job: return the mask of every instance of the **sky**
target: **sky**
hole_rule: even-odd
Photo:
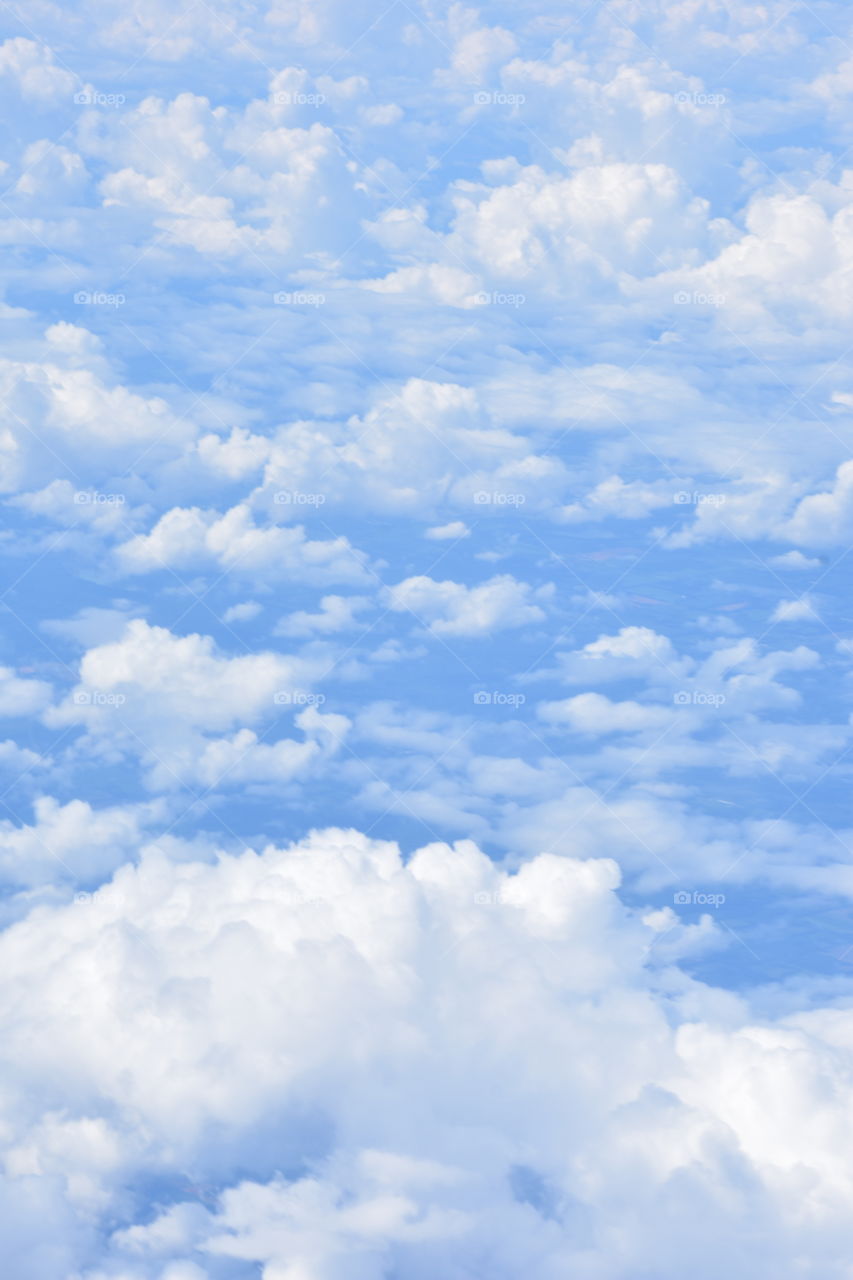
[[[0,503],[0,1252],[12,1280],[738,1280],[853,1280],[853,831],[847,805],[851,778],[853,455],[853,12],[836,0],[501,0],[476,8],[430,0],[8,0],[0,29]]]

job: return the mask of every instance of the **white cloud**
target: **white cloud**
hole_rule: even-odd
[[[227,572],[249,576],[260,573],[315,583],[349,582],[362,583],[368,580],[365,555],[351,546],[347,538],[340,536],[324,540],[310,540],[302,525],[257,527],[248,506],[241,504],[222,514],[197,508],[175,508],[163,515],[149,534],[139,535],[117,548],[118,561],[127,573],[143,573],[163,568],[187,568],[212,564]]]
[[[141,395],[120,384],[114,384],[97,354],[75,344],[52,342],[51,357],[43,362],[5,359],[0,362],[0,392],[8,412],[0,440],[0,490],[7,492],[42,482],[63,483],[68,490],[87,492],[95,485],[99,487],[118,469],[137,466],[144,472],[175,456],[195,433],[194,423],[174,413],[162,397]],[[76,357],[82,352],[90,367],[81,364]],[[116,422],[123,424],[120,432],[116,432]],[[122,489],[110,489],[123,497]]]
[[[281,490],[321,491],[326,501],[360,510],[429,515],[448,503],[481,516],[518,512],[513,500],[532,507],[546,506],[568,483],[562,462],[533,453],[528,439],[494,424],[491,412],[486,414],[474,389],[412,377],[398,391],[386,390],[363,417],[353,418],[342,427],[333,424],[299,422],[278,431],[264,477],[263,492],[271,500]],[[475,494],[501,495],[488,506],[478,505]],[[504,495],[512,495],[508,506]]]
[[[37,1107],[5,1109],[7,1196],[28,1176],[44,1187],[69,1274],[92,1245],[65,1226],[64,1205],[104,1226],[97,1276],[203,1276],[214,1259],[261,1265],[269,1275],[379,1278],[384,1272],[482,1275],[485,1257],[500,1257],[500,1274],[590,1274],[614,1280],[639,1267],[673,1280],[689,1265],[698,1275],[745,1274],[767,1264],[787,1276],[786,1257],[807,1254],[827,1277],[849,1232],[847,1014],[842,1008],[774,1021],[752,1021],[742,1000],[664,972],[661,994],[643,969],[682,927],[673,911],[634,915],[618,904],[615,864],[542,855],[508,876],[468,842],[429,845],[404,863],[394,845],[331,830],[289,849],[175,865],[152,851],[86,902],[38,912],[0,937],[5,1043],[21,1072],[40,1083]],[[137,1214],[122,1189],[153,1162],[174,1182],[173,1205]],[[281,1174],[282,1144],[299,1134],[314,1150],[309,1166]],[[683,933],[682,946],[709,945],[718,931],[708,919]],[[795,1213],[805,1175],[814,1189],[809,1215]],[[25,1217],[18,1230],[31,1249],[44,1231]],[[222,1160],[241,1166],[240,1180],[222,1180]],[[762,1231],[731,1231],[761,1215]]]
[[[812,602],[808,595],[795,599],[782,600],[778,603],[771,616],[771,621],[775,622],[786,621],[818,620],[818,615]]]
[[[0,667],[0,716],[11,717],[32,716],[44,709],[51,699],[52,691],[50,684],[40,680],[20,677],[9,667]]]
[[[24,885],[53,885],[64,882],[77,883],[99,882],[110,876],[138,847],[145,826],[162,814],[155,806],[116,806],[95,811],[86,801],[75,800],[63,805],[50,796],[42,796],[34,801],[35,823],[21,826],[5,819],[0,826],[0,877],[8,883]]]
[[[837,826],[853,729],[845,699],[850,619],[830,594],[853,534],[848,428],[853,392],[844,361],[851,308],[851,175],[844,170],[851,64],[838,39],[850,15],[834,0],[814,15],[787,0],[614,0],[608,5],[372,6],[365,0],[124,4],[79,0],[71,16],[43,1],[32,12],[39,36],[0,44],[0,88],[9,125],[2,150],[5,358],[0,367],[5,622],[0,690],[3,819],[0,824],[0,1253],[13,1280],[482,1280],[589,1280],[850,1279],[850,831]],[[777,599],[767,566],[815,593],[778,606],[773,619],[810,625],[810,645],[768,650],[763,634]],[[370,834],[325,830],[282,850],[280,840],[369,814]],[[701,891],[721,888],[728,903],[705,908]],[[402,832],[405,849],[371,837]],[[713,971],[734,990],[696,980]]]
[[[820,568],[822,563],[820,559],[807,557],[801,551],[793,550],[771,558],[769,563],[780,568],[792,570],[807,570]]]
[[[276,626],[276,634],[291,636],[307,636],[333,633],[360,625],[355,615],[370,606],[370,599],[361,596],[347,597],[331,595],[322,598],[320,602],[320,610],[313,614],[306,611],[298,611],[282,619]]]
[[[780,530],[780,534],[788,540],[809,547],[827,547],[848,542],[853,529],[853,461],[848,461],[839,466],[833,488],[826,492],[811,494],[801,499],[790,519]]]
[[[596,735],[615,732],[630,733],[652,731],[662,732],[673,723],[673,709],[656,706],[646,706],[632,701],[614,702],[602,695],[594,693],[585,693],[565,700],[540,703],[536,710],[540,717],[552,724],[565,725],[578,732]]]
[[[500,575],[478,586],[470,587],[451,581],[436,581],[423,574],[405,580],[387,589],[385,599],[389,608],[396,612],[409,611],[438,635],[466,637],[482,636],[496,630],[515,628],[544,620],[546,613],[536,600],[549,600],[553,587],[545,587],[534,590],[527,584],[516,580],[510,575]]]
[[[133,620],[120,640],[88,650],[80,662],[80,683],[62,703],[45,711],[45,720],[52,728],[79,725],[87,731],[76,750],[114,761],[127,757],[141,760],[149,787],[161,791],[200,782],[204,787],[292,779],[333,753],[350,725],[344,716],[318,713],[326,696],[312,692],[312,684],[335,665],[326,653],[303,659],[266,651],[232,658],[218,654],[211,639],[197,634],[180,637],[141,620]],[[265,742],[279,718],[295,713],[295,725],[303,732],[304,741],[277,738]],[[252,727],[265,721],[270,726],[261,739]]]
[[[54,52],[45,45],[23,37],[6,39],[0,47],[0,74],[13,77],[22,96],[26,101],[44,106],[64,101],[67,105],[71,104],[72,96],[79,83],[75,74],[56,65]]]
[[[443,525],[430,527],[426,530],[424,535],[428,540],[441,541],[460,539],[470,535],[470,530],[463,521],[453,521]]]
[[[246,601],[228,607],[222,616],[223,623],[252,621],[262,610],[262,606],[254,601]]]

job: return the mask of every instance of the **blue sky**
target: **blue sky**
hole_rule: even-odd
[[[53,3],[7,4],[0,48],[0,213],[5,247],[0,315],[0,497],[3,501],[0,682],[0,1107],[3,1253],[19,1280],[511,1280],[678,1280],[722,1275],[848,1280],[853,1014],[853,882],[850,829],[853,475],[849,320],[853,311],[853,29],[846,5],[718,0],[534,4],[159,3]]]

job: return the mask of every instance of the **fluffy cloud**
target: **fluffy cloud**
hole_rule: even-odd
[[[64,480],[70,475],[77,490],[86,492],[94,483],[103,484],[116,470],[141,464],[143,471],[173,456],[183,443],[191,439],[196,428],[190,420],[174,413],[162,397],[141,395],[109,380],[109,372],[100,368],[70,367],[71,361],[64,357],[61,363],[49,359],[45,362],[5,360],[0,363],[0,391],[8,413],[0,439],[0,488],[6,492],[58,475]],[[116,422],[121,422],[121,432],[115,430]]]
[[[614,732],[631,733],[665,729],[672,723],[672,711],[663,708],[643,705],[630,701],[615,703],[602,695],[588,692],[562,701],[541,703],[537,713],[545,720],[553,724],[564,724],[579,732],[597,735]]]
[[[174,508],[160,519],[149,534],[139,535],[119,547],[116,554],[122,567],[128,573],[143,573],[163,568],[181,569],[209,564],[228,572],[248,576],[266,573],[299,581],[365,583],[368,579],[364,554],[353,548],[346,537],[341,536],[323,540],[309,540],[303,526],[257,527],[247,505],[239,505],[222,515],[197,509]]]
[[[264,478],[264,492],[273,498],[277,491],[321,492],[325,499],[365,509],[407,514],[429,513],[448,499],[459,507],[484,515],[513,509],[513,502],[537,504],[565,488],[566,474],[560,461],[535,454],[526,438],[494,424],[472,389],[455,384],[410,378],[397,393],[383,394],[363,418],[347,423],[344,430],[300,422],[278,432]]]
[[[410,612],[438,635],[458,637],[474,637],[543,620],[547,614],[536,600],[548,601],[554,591],[550,584],[533,591],[528,584],[516,581],[511,575],[500,575],[476,587],[470,587],[451,581],[436,581],[424,575],[407,579],[385,591],[388,608],[396,612]]]
[[[359,0],[111,6],[80,0],[71,16],[48,4],[0,49],[3,270],[0,454],[2,605],[0,895],[0,1251],[15,1280],[320,1280],[738,1278],[848,1280],[852,832],[840,825],[849,772],[850,379],[845,360],[850,307],[849,14],[834,0],[814,14],[785,0],[624,0],[378,8]]]
[[[0,75],[9,76],[14,80],[24,100],[42,107],[62,101],[69,103],[78,83],[77,76],[57,65],[53,51],[43,44],[23,37],[9,38],[0,47]]]
[[[85,1276],[194,1277],[253,1263],[267,1276],[379,1277],[390,1268],[405,1278],[452,1267],[460,1276],[576,1273],[614,1279],[639,1266],[675,1280],[686,1266],[710,1280],[724,1266],[764,1265],[769,1247],[776,1274],[793,1275],[785,1259],[805,1252],[813,1261],[805,1274],[841,1277],[837,1246],[848,1238],[845,1111],[852,1082],[843,1057],[848,1017],[842,1009],[774,1021],[752,1019],[742,1001],[663,971],[664,995],[647,972],[658,938],[681,932],[681,949],[695,945],[672,909],[635,916],[618,904],[614,863],[542,856],[507,876],[470,844],[426,846],[404,864],[395,845],[331,830],[292,848],[178,865],[153,852],[87,901],[39,912],[2,935],[4,1075],[12,1059],[39,1085],[40,1106],[24,1110],[6,1093],[6,1193],[11,1203],[25,1186],[50,1206],[66,1270]],[[132,1188],[151,1166],[172,1190],[153,1216],[117,1185]],[[17,1226],[22,1278],[40,1275],[36,1222],[23,1216]],[[734,1242],[726,1227],[757,1217],[761,1227]],[[814,1189],[808,1213],[793,1213],[806,1176]]]
[[[50,700],[52,691],[50,685],[42,681],[18,676],[9,668],[0,667],[0,716],[15,717],[32,715],[42,710]]]
[[[341,597],[334,594],[321,598],[319,611],[313,614],[306,611],[298,611],[280,621],[276,629],[277,634],[292,636],[307,636],[332,633],[359,625],[355,615],[371,605],[369,599],[362,597]]]
[[[135,619],[120,640],[88,650],[80,662],[80,683],[63,702],[45,712],[46,723],[54,727],[79,725],[87,731],[76,749],[112,761],[128,756],[141,760],[150,787],[163,791],[200,783],[205,789],[257,782],[288,782],[337,749],[350,724],[345,716],[319,713],[326,695],[313,693],[310,686],[335,665],[326,654],[303,658],[267,652],[231,658],[218,654],[211,638],[195,634],[182,637]],[[266,738],[281,718],[295,713],[295,725],[304,733],[304,741],[281,738],[265,742],[250,726],[267,721]]]
[[[63,806],[50,796],[43,796],[34,801],[35,823],[18,825],[6,820],[0,828],[0,876],[9,884],[35,886],[61,883],[84,884],[101,882],[134,853],[141,839],[143,829],[162,813],[155,805],[115,807],[95,811],[86,801],[74,800]]]

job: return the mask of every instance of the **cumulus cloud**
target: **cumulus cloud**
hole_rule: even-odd
[[[424,574],[405,580],[387,589],[385,597],[388,607],[395,612],[410,612],[438,635],[465,637],[483,636],[493,631],[520,627],[531,622],[539,622],[547,616],[538,600],[547,601],[553,593],[553,587],[549,584],[534,591],[528,584],[515,580],[511,575],[499,575],[478,586],[470,587],[451,581],[435,581]]]
[[[672,712],[666,708],[642,705],[632,701],[615,703],[601,694],[587,693],[560,701],[541,703],[537,709],[540,716],[552,724],[564,724],[579,732],[597,734],[616,732],[630,733],[664,729],[672,723]]]
[[[791,621],[818,620],[818,615],[813,603],[807,595],[796,599],[783,600],[778,603],[771,616],[771,622]]]
[[[615,864],[542,855],[508,876],[470,843],[425,846],[404,864],[396,846],[349,831],[328,831],[295,846],[178,865],[152,851],[85,902],[42,910],[2,935],[4,1074],[12,1057],[40,1087],[38,1108],[7,1110],[6,1195],[31,1186],[50,1208],[65,1268],[83,1275],[197,1276],[231,1261],[261,1267],[264,1275],[380,1276],[390,1268],[407,1277],[436,1269],[473,1277],[487,1264],[507,1277],[521,1270],[555,1278],[571,1268],[614,1279],[639,1266],[676,1280],[687,1261],[699,1275],[770,1260],[785,1275],[789,1253],[806,1250],[827,1275],[842,1275],[831,1258],[846,1232],[844,1011],[756,1021],[741,1000],[682,979],[664,960],[665,995],[653,980],[656,941],[680,930],[682,948],[693,944],[673,910],[636,915],[619,905]],[[126,1191],[154,1163],[172,1190],[153,1214],[142,1213]],[[41,1230],[25,1215],[16,1229],[22,1276],[37,1276]],[[805,1175],[819,1191],[808,1215],[793,1214]],[[720,1193],[736,1180],[736,1202]],[[761,1231],[745,1229],[760,1213]]]
[[[9,668],[0,667],[0,716],[11,717],[29,716],[39,712],[50,702],[52,693],[51,686],[43,681],[26,677],[22,678]]]
[[[339,0],[110,6],[81,0],[71,16],[48,4],[0,48],[4,360],[0,362],[2,820],[0,824],[0,1252],[16,1280],[319,1280],[739,1278],[848,1280],[852,834],[840,821],[848,785],[850,621],[844,586],[851,527],[849,330],[851,189],[845,9],[703,0],[421,8]]]
[[[196,783],[208,788],[294,779],[338,747],[350,724],[344,715],[319,713],[326,696],[312,691],[312,685],[334,665],[323,655],[303,658],[266,651],[231,658],[218,653],[211,638],[195,634],[179,636],[139,619],[129,623],[122,639],[87,650],[80,663],[80,682],[62,702],[43,713],[51,727],[80,726],[86,732],[77,749],[105,759],[138,758],[147,772],[148,786],[162,791]],[[303,731],[304,741],[281,738],[264,741],[280,718],[295,713],[295,725]],[[250,727],[264,721],[269,725],[262,738]]]
[[[366,557],[341,536],[318,540],[309,539],[302,525],[257,527],[248,506],[242,504],[223,514],[191,508],[174,508],[163,516],[149,533],[138,535],[118,548],[117,554],[121,567],[128,573],[146,573],[157,569],[217,566],[226,572],[249,576],[265,572],[299,581],[364,583],[369,580],[365,565]]]
[[[72,72],[57,65],[53,51],[42,43],[23,37],[6,39],[0,47],[0,75],[8,76],[15,82],[23,99],[42,107],[62,101],[69,102],[78,83],[77,78]]]
[[[263,492],[273,498],[277,491],[295,489],[311,494],[321,490],[326,501],[397,514],[430,513],[449,499],[454,506],[483,515],[513,509],[513,504],[538,504],[566,486],[566,472],[560,460],[537,455],[527,438],[493,422],[473,389],[456,384],[412,377],[396,391],[385,392],[363,416],[348,422],[343,430],[326,424],[296,423],[279,431],[264,476]]]
[[[306,611],[298,611],[280,621],[276,628],[276,633],[289,636],[307,636],[333,633],[359,625],[355,615],[370,606],[370,599],[361,596],[346,597],[330,595],[321,598],[319,611],[313,614]]]

